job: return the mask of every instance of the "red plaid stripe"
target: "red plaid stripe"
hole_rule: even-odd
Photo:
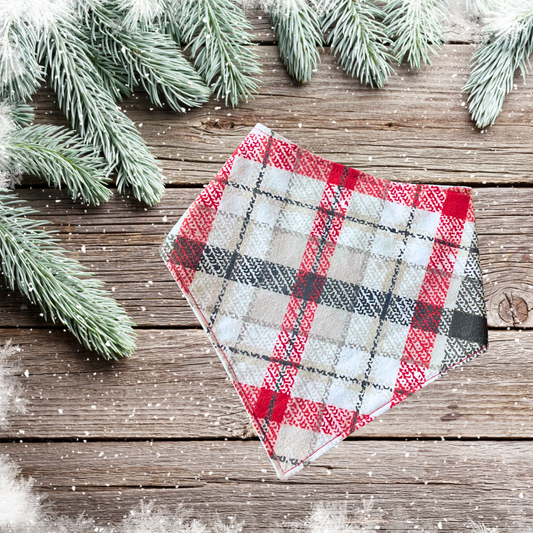
[[[350,178],[350,185],[355,184],[355,174],[346,172],[340,173],[340,165],[332,165],[331,172],[323,192],[299,270],[298,276],[273,353],[274,358],[286,360],[292,363],[300,363],[315,314],[317,306],[316,301],[320,295],[324,283],[320,281],[326,276],[353,189],[344,187],[345,182]],[[254,416],[258,419],[262,419],[261,430],[271,449],[275,447],[280,425],[284,420],[284,416],[298,370],[296,365],[289,366],[274,362],[268,366],[261,392],[253,408]],[[304,293],[312,296],[303,299]]]
[[[316,156],[258,125],[246,138],[177,225],[171,241],[165,243],[164,259],[207,331],[256,427],[280,477],[288,476],[354,430],[360,428],[450,368],[473,357],[486,348],[473,332],[484,323],[476,310],[448,308],[447,294],[458,294],[462,278],[454,271],[460,253],[462,266],[477,253],[472,225],[474,218],[470,188],[446,187],[388,182]],[[251,310],[266,290],[284,298],[275,329]],[[295,262],[290,245],[285,248],[286,257],[261,240],[275,235],[277,246],[286,246],[281,237],[293,240],[299,251]],[[302,176],[316,181],[300,197],[295,189],[283,196],[283,179],[289,184],[297,173],[296,186],[305,188]],[[470,280],[468,300],[477,299],[476,305],[483,305],[482,289],[472,295]],[[288,215],[269,222],[266,213],[278,213],[281,205]],[[357,263],[360,272],[351,273],[349,264],[340,267],[339,260]],[[381,352],[382,341],[395,355]],[[262,191],[261,182],[266,173],[269,185]],[[290,226],[309,223],[311,230]],[[442,336],[452,336],[449,344],[442,344]],[[424,267],[422,285],[417,278]],[[356,347],[347,341],[355,335]],[[196,272],[204,272],[197,284]],[[404,276],[415,275],[412,283]],[[273,253],[276,259],[261,255]],[[396,293],[397,281],[403,285]],[[422,211],[440,214],[427,216]],[[408,294],[419,287],[418,294]],[[412,246],[405,254],[402,248]]]

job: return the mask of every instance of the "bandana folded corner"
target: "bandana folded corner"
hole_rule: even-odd
[[[471,187],[402,183],[383,180],[313,154],[258,123],[168,234],[159,252],[206,332],[235,387],[280,479],[287,479],[352,433],[440,376],[484,352],[489,344]]]

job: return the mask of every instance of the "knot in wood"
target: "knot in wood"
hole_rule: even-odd
[[[503,299],[499,305],[499,317],[505,322],[514,325],[519,325],[523,323],[527,320],[529,312],[526,301],[521,297],[511,294],[505,294]]]

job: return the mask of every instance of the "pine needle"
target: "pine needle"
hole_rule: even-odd
[[[191,55],[198,73],[212,89],[217,98],[223,97],[226,105],[236,106],[241,99],[247,101],[258,89],[257,80],[253,77],[260,74],[259,59],[251,42],[251,27],[242,10],[230,0],[181,0],[176,18],[179,22],[180,40],[191,49]]]
[[[280,56],[290,76],[302,84],[309,81],[320,60],[318,48],[322,46],[322,36],[319,19],[316,13],[305,0],[274,0],[269,7],[269,12],[278,44]]]
[[[153,29],[155,21],[161,18],[169,6],[166,0],[115,0],[113,3],[119,11],[123,14],[122,21],[122,27],[127,30],[135,31],[140,27],[143,29]]]
[[[106,359],[114,359],[132,354],[135,349],[135,338],[134,325],[125,312],[102,286],[103,282],[95,278],[75,259],[68,257],[68,252],[59,245],[54,231],[46,231],[41,228],[50,222],[31,219],[27,217],[38,213],[12,192],[0,192],[0,255],[2,272],[10,289],[18,288],[32,303],[39,305],[46,320],[63,323],[85,347],[95,351]]]
[[[9,108],[8,112],[16,125],[19,127],[28,126],[33,121],[34,117],[34,111],[31,106],[26,104],[19,101],[15,101],[17,102],[9,103]],[[0,114],[2,113],[0,110]]]
[[[36,47],[38,32],[27,18],[27,13],[23,6],[19,6],[15,10],[10,1],[4,1],[0,6],[0,98],[7,98],[12,101],[26,100],[34,94],[43,78],[43,70],[37,61]]]
[[[323,32],[331,31],[326,43],[331,44],[331,52],[339,55],[339,62],[349,75],[357,77],[362,84],[382,88],[393,70],[389,63],[394,57],[388,52],[386,44],[390,43],[385,26],[380,20],[384,17],[383,11],[368,0],[338,0],[331,9],[326,11],[322,23]]]
[[[4,148],[12,169],[18,172],[44,178],[49,185],[61,189],[62,185],[66,186],[73,200],[80,198],[83,202],[94,205],[98,205],[102,202],[107,202],[113,193],[105,185],[111,180],[107,176],[107,162],[96,153],[94,148],[84,143],[83,139],[64,128],[51,125],[35,125],[14,131],[10,136],[8,144]]]
[[[185,112],[187,107],[199,107],[209,99],[210,91],[176,45],[170,36],[159,32],[123,26],[122,21],[129,15],[107,2],[91,9],[88,22],[90,29],[90,43],[101,57],[100,65],[108,64],[116,70],[125,72],[128,80],[127,84],[130,88],[141,84],[155,105],[160,106],[166,101],[173,110]]]
[[[39,56],[44,59],[61,108],[71,122],[74,129],[89,143],[101,149],[111,168],[116,170],[117,189],[121,194],[130,186],[136,198],[150,205],[157,203],[164,194],[164,186],[155,159],[149,151],[130,119],[118,109],[110,93],[106,90],[92,61],[88,46],[72,21],[51,25],[40,43]]]
[[[383,23],[388,29],[390,36],[393,40],[392,53],[400,63],[407,61],[413,69],[419,70],[422,63],[431,64],[430,53],[437,57],[436,49],[440,50],[444,41],[444,27],[441,21],[444,17],[446,6],[446,0],[390,0],[385,7],[386,16]]]
[[[533,6],[529,2],[517,0],[501,5],[498,11],[492,11],[485,21],[486,38],[473,55],[473,66],[470,77],[463,90],[469,93],[468,101],[471,115],[478,128],[482,129],[493,124],[501,111],[505,97],[513,88],[513,77],[518,68],[524,79],[530,66],[529,58],[533,51]]]

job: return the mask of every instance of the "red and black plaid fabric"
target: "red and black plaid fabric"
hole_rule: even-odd
[[[487,346],[487,328],[471,188],[389,182],[325,159],[303,149],[258,123],[171,231],[161,248],[161,255],[207,333],[246,408],[280,479],[285,479],[352,433],[442,374],[484,352]]]

